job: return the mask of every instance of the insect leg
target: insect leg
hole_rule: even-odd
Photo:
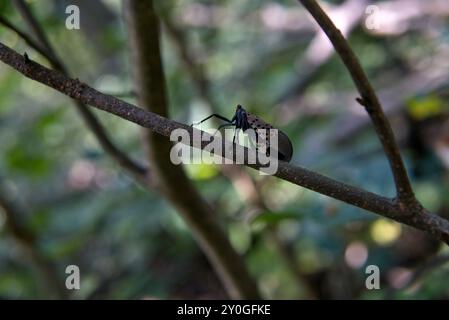
[[[238,142],[238,132],[239,128],[236,127],[234,134],[233,141],[233,143],[235,143],[236,137],[237,135],[237,144]]]
[[[232,126],[235,124],[231,123],[227,123],[220,125],[217,129],[213,135],[214,137],[216,133],[221,129],[228,126]]]
[[[192,125],[190,126],[197,125],[198,125],[208,120],[213,117],[215,117],[227,122],[227,123],[231,123],[232,121],[218,114],[213,114],[200,121],[196,123],[192,123]]]

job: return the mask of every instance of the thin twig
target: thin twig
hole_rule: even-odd
[[[4,25],[7,28],[14,32],[22,39],[31,47],[44,57],[46,57],[47,53],[35,40],[30,37],[24,32],[17,27],[4,17],[0,15],[0,24]]]
[[[448,263],[449,263],[449,255],[447,254],[445,255],[438,255],[433,257],[424,263],[414,270],[410,277],[398,290],[404,290],[413,285],[417,281],[421,278],[428,273],[432,271],[432,273],[436,269]]]
[[[57,71],[49,69],[29,59],[27,60],[21,55],[0,42],[0,60],[7,64],[27,77],[46,85],[62,93],[93,107],[115,115],[144,127],[148,128],[157,133],[169,138],[174,129],[183,129],[187,131],[191,138],[189,142],[182,142],[197,148],[205,149],[213,138],[207,134],[184,124],[177,122],[147,111],[112,96],[106,95],[77,80],[69,78]],[[414,227],[438,238],[449,244],[449,221],[425,210],[404,207],[399,205],[396,201],[332,179],[309,170],[280,161],[278,169],[275,176],[295,184],[383,216]],[[243,148],[222,140],[222,150],[234,150]],[[202,135],[206,141],[202,141],[200,146],[194,144],[193,135],[195,129],[195,135]],[[249,163],[247,155],[245,158],[245,165],[255,169],[260,169],[262,165]],[[232,155],[224,154],[225,158],[233,160]]]
[[[170,19],[170,17],[162,17],[163,26],[169,37],[172,41],[178,52],[182,63],[193,82],[195,90],[196,90],[199,97],[206,103],[207,103],[212,112],[217,112],[218,110],[213,100],[212,93],[204,69],[200,64],[196,63],[194,57],[190,52],[188,47],[188,43],[183,33]]]
[[[58,69],[63,69],[61,64],[58,58],[55,54],[49,41],[46,35],[42,29],[39,23],[32,13],[27,4],[22,0],[13,0],[13,4],[14,4],[28,26],[28,29],[33,32],[34,36],[36,37],[39,44],[46,50],[46,54],[43,56],[49,57],[53,65],[55,62],[58,66]],[[62,72],[66,73],[65,71]]]
[[[364,106],[372,121],[390,164],[396,187],[397,195],[400,204],[418,209],[420,206],[416,199],[403,161],[398,147],[396,143],[392,129],[387,118],[384,113],[378,98],[357,58],[345,38],[318,4],[313,0],[299,0],[314,18],[329,38],[338,54],[348,70],[361,96],[357,101]]]

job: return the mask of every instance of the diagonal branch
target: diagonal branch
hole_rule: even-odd
[[[63,73],[68,75],[67,69],[63,62],[58,57],[56,53],[38,22],[24,1],[20,0],[14,0],[14,3],[20,12],[30,29],[38,40],[38,43],[2,16],[0,19],[0,23],[15,32],[34,49],[42,55],[49,61],[53,68]],[[130,158],[113,143],[103,127],[92,111],[85,105],[78,101],[74,101],[78,111],[104,150],[124,168],[134,175],[136,179],[144,183],[147,175],[147,168]]]
[[[13,3],[17,9],[27,25],[29,30],[33,33],[37,40],[47,53],[45,56],[48,56],[50,61],[57,62],[59,65],[59,60],[54,51],[45,33],[29,8],[25,1],[21,0],[13,0]]]
[[[408,207],[415,207],[417,210],[420,206],[416,199],[403,161],[391,127],[387,118],[384,113],[378,98],[357,58],[345,38],[318,4],[313,0],[299,0],[314,18],[329,38],[338,54],[348,70],[361,96],[357,101],[364,106],[369,115],[377,133],[389,162],[395,182],[398,200],[402,204]]]
[[[48,86],[64,94],[91,106],[115,115],[149,129],[158,134],[169,137],[174,129],[185,129],[192,138],[195,130],[195,135],[201,134],[206,138],[212,139],[209,135],[187,125],[166,118],[140,108],[109,95],[104,94],[90,87],[76,79],[72,79],[54,70],[49,69],[37,63],[26,58],[0,42],[0,60],[7,64],[25,76]],[[449,221],[421,208],[409,208],[399,205],[396,201],[332,179],[317,173],[280,161],[278,171],[274,174],[279,178],[358,207],[411,226],[423,231],[440,239],[449,245]],[[223,140],[222,150],[229,150],[230,146],[234,150],[241,147]],[[203,141],[200,147],[194,144],[192,139],[187,143],[196,148],[204,149],[209,145],[209,141]],[[245,164],[249,167],[256,169],[262,168],[260,164],[248,164],[248,157],[245,157]],[[232,155],[225,154],[224,157],[233,160]]]
[[[334,52],[333,48],[327,41],[326,37],[318,29],[314,37],[306,49],[304,55],[300,60],[296,62],[300,67],[295,68],[301,70],[297,80],[292,83],[276,100],[276,104],[280,103],[283,104],[294,97],[303,95],[321,72],[323,68],[333,56]],[[347,36],[351,34],[353,30],[357,27],[364,14],[367,0],[346,0],[340,5],[332,9],[330,16],[338,18],[339,24],[343,34]]]

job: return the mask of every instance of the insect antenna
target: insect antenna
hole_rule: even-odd
[[[215,117],[228,123],[230,123],[234,122],[225,117],[218,114],[213,114],[200,121],[195,123],[192,123],[191,126],[196,125],[198,125],[210,119],[210,118]]]

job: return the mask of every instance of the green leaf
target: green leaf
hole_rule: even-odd
[[[57,108],[46,112],[40,116],[35,125],[36,130],[40,133],[42,134],[42,133],[46,128],[59,122],[61,118],[61,115],[64,113],[65,109],[63,108]]]
[[[304,216],[304,214],[295,212],[266,212],[259,214],[257,217],[252,220],[251,224],[255,225],[258,224],[276,224],[285,220],[301,220]]]
[[[10,169],[22,173],[31,175],[36,177],[45,175],[50,170],[50,164],[43,153],[36,150],[30,150],[24,146],[18,145],[14,145],[11,149],[7,151],[6,158],[7,163]]]

